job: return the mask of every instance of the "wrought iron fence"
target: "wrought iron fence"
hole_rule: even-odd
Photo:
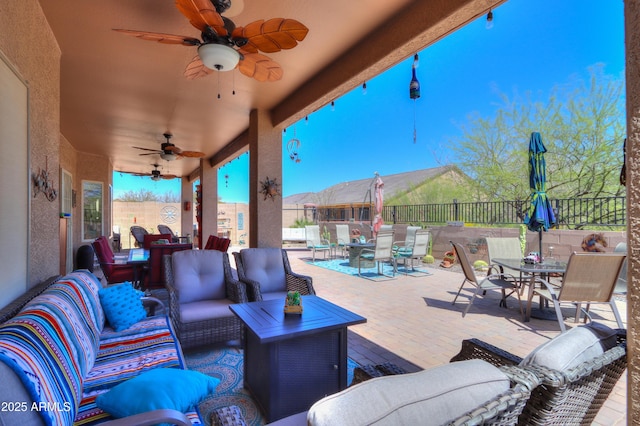
[[[443,224],[450,222],[461,222],[488,225],[499,225],[522,224],[530,203],[523,201],[506,201],[459,203],[454,200],[451,204],[435,204],[384,206],[383,211],[383,218],[386,223],[420,223]],[[604,198],[556,199],[551,201],[557,218],[558,226],[570,229],[582,229],[586,227],[626,227],[626,197],[606,197]]]

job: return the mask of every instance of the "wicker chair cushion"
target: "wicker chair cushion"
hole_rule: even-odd
[[[510,385],[509,378],[497,368],[482,360],[471,360],[452,363],[410,374],[387,376],[371,379],[324,398],[314,404],[309,411],[307,419],[309,425],[319,426],[350,425],[413,425],[424,424],[428,420],[428,424],[445,424],[474,409],[509,389]]]
[[[172,254],[172,266],[174,274],[174,283],[175,287],[178,291],[180,304],[206,300],[225,299],[226,295],[225,281],[223,263],[223,253],[215,250],[185,250]]]
[[[601,355],[616,345],[616,331],[602,324],[592,322],[586,325],[576,327],[539,346],[522,360],[520,366],[532,366],[537,365],[560,371],[567,370]]]
[[[244,249],[240,251],[245,274],[247,278],[260,283],[260,290],[262,294],[277,291],[286,291],[286,278],[281,248],[260,248],[258,249]]]
[[[228,307],[235,302],[228,299],[218,299],[216,300],[210,300],[187,303],[180,304],[180,309],[181,321],[185,323],[204,321],[218,318],[231,317],[235,316]]]

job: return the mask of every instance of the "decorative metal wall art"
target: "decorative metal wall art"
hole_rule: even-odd
[[[261,187],[260,191],[264,196],[264,200],[270,198],[274,200],[276,196],[281,195],[279,188],[280,184],[277,183],[276,179],[269,179],[267,176],[266,179],[260,182]]]
[[[37,173],[32,173],[33,189],[33,195],[34,199],[41,191],[45,195],[46,199],[52,202],[57,199],[57,192],[53,186],[53,182],[49,175],[48,170],[48,160],[46,160],[45,169],[39,169]]]

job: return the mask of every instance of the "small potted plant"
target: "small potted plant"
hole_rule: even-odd
[[[289,291],[286,297],[284,309],[285,314],[301,314],[303,310],[302,304],[302,300],[299,291]]]

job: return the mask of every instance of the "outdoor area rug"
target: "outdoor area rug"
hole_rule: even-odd
[[[398,270],[393,278],[393,267],[387,263],[382,263],[382,269],[383,275],[378,274],[378,270],[377,266],[373,268],[362,268],[361,271],[360,277],[376,281],[385,281],[394,279],[397,277],[405,274],[405,270],[404,266],[398,264]],[[358,277],[358,268],[350,267],[348,259],[335,259],[331,260],[317,260],[314,262],[308,259],[307,263],[316,266],[332,270],[338,272]],[[428,270],[416,268],[413,272],[409,266],[406,271],[409,276],[424,276],[433,275]]]
[[[211,414],[214,410],[222,407],[234,405],[239,407],[248,426],[260,426],[265,424],[264,418],[247,390],[243,388],[243,350],[238,348],[225,347],[210,349],[211,348],[191,350],[185,352],[186,363],[188,368],[220,379],[220,383],[217,388],[215,394],[206,399],[198,405],[199,411],[206,424],[210,425]],[[347,382],[351,384],[354,369],[359,364],[348,358],[348,375]]]

